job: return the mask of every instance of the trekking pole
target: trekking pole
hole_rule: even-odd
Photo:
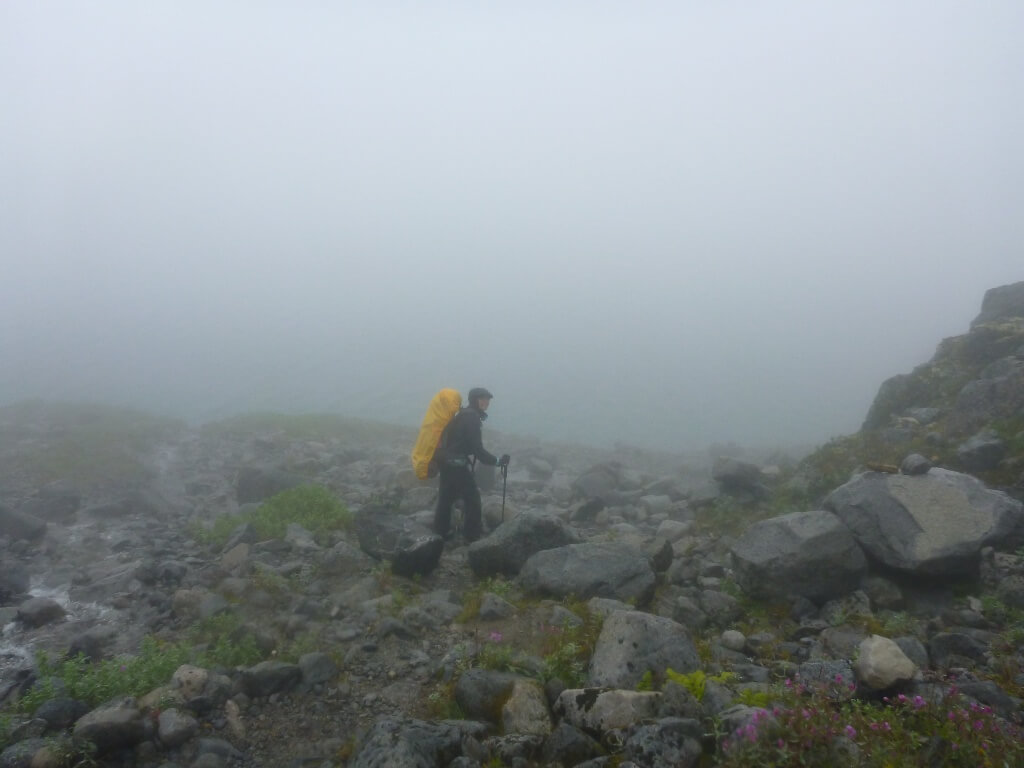
[[[501,522],[504,523],[504,517],[507,483],[507,478],[508,466],[506,463],[501,469],[503,480],[503,490],[501,514]]]

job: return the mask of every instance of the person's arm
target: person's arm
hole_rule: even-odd
[[[482,444],[482,426],[479,418],[473,418],[470,427],[470,443],[473,447],[472,452],[478,461],[486,465],[494,466],[498,464],[498,458],[486,450]]]

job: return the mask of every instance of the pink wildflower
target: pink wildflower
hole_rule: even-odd
[[[497,631],[492,631],[489,636],[491,641],[496,643],[500,643],[503,639],[503,635]]]
[[[856,737],[857,733],[856,729],[850,725],[846,725],[844,729],[844,733],[848,738],[852,739]]]

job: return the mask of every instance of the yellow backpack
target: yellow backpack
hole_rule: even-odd
[[[439,391],[431,400],[424,417],[416,443],[411,455],[413,468],[417,477],[423,479],[434,477],[438,472],[438,468],[433,460],[439,442],[445,428],[461,407],[461,395],[454,389],[446,388]]]

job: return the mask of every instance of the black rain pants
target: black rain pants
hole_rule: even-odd
[[[468,466],[451,466],[443,465],[440,470],[439,494],[434,521],[434,531],[443,537],[447,537],[450,531],[452,506],[457,499],[462,499],[464,519],[463,534],[466,540],[470,542],[479,539],[482,533],[482,521],[481,498],[472,469]]]

